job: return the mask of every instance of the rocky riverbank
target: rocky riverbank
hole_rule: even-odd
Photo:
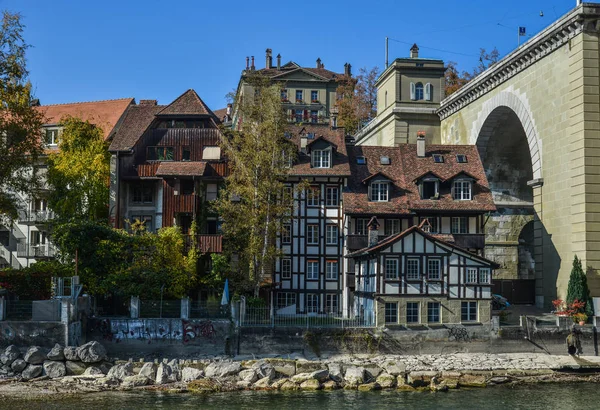
[[[401,356],[391,355],[368,356],[362,355],[332,357],[326,360],[312,361],[301,358],[268,358],[245,360],[222,358],[199,360],[162,359],[153,362],[108,360],[104,348],[95,341],[77,348],[56,346],[50,352],[34,346],[22,353],[16,346],[9,346],[0,356],[0,395],[33,399],[56,395],[66,395],[116,390],[145,389],[203,393],[242,390],[313,390],[356,389],[362,391],[389,389],[404,391],[442,391],[464,387],[483,387],[500,384],[583,381],[600,383],[600,357],[585,357],[555,356],[536,354],[464,354]]]

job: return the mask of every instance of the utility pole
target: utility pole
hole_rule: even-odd
[[[388,61],[388,52],[389,48],[388,43],[389,38],[386,35],[385,40],[385,68],[387,68],[389,64]]]

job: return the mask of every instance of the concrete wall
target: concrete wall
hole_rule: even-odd
[[[16,321],[0,321],[0,347],[5,347],[12,344],[19,346],[30,346],[35,345],[48,348],[52,347],[57,343],[65,346],[66,340],[66,325],[60,322]]]

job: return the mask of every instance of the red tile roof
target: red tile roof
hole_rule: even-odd
[[[216,116],[212,112],[193,89],[189,89],[158,113],[158,115],[209,115],[212,117]]]
[[[290,62],[281,67],[280,71],[275,67],[269,69],[265,68],[254,71],[256,73],[270,77],[275,78],[280,76],[284,76],[295,71],[304,71],[308,73],[322,78],[326,80],[333,80],[339,77],[343,76],[343,74],[334,72],[323,68],[316,68],[302,67],[292,62]]]
[[[105,139],[108,138],[123,115],[129,106],[135,103],[134,98],[125,98],[121,99],[71,103],[47,105],[36,107],[45,117],[45,125],[54,125],[59,123],[64,117],[69,116],[76,117],[94,124],[103,129]]]
[[[145,105],[142,104],[130,106],[124,116],[122,124],[117,130],[112,140],[109,151],[129,151],[136,143],[150,125],[158,112],[165,108],[165,105]]]
[[[430,145],[426,147],[426,155],[422,159],[416,156],[416,144],[405,144],[398,147],[384,147],[356,146],[349,149],[349,158],[352,175],[347,188],[343,195],[344,211],[351,214],[404,214],[416,211],[445,211],[485,212],[495,210],[493,200],[476,146],[438,145]],[[368,200],[368,186],[362,182],[381,172],[391,180],[390,200],[386,202],[373,202]],[[453,200],[451,193],[451,179],[461,174],[471,175],[475,180],[473,184],[473,200]],[[440,198],[433,200],[420,198],[417,180],[429,173],[440,177]],[[444,163],[435,163],[432,154],[440,154],[444,156]],[[457,154],[467,155],[467,163],[459,163],[456,158]],[[390,157],[390,165],[382,165],[380,161],[381,156]],[[366,165],[357,165],[356,158],[361,156],[366,158]]]
[[[155,176],[203,176],[206,168],[206,161],[195,161],[193,162],[161,162],[157,169]]]

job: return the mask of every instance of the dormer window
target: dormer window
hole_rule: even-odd
[[[370,184],[370,191],[369,195],[370,201],[377,202],[387,202],[389,197],[389,183],[385,181],[375,181]]]
[[[366,163],[366,158],[363,156],[360,156],[356,157],[356,163],[359,165],[365,165]]]
[[[58,144],[59,134],[59,130],[60,129],[57,128],[53,129],[46,129],[46,144],[49,146],[57,146]]]
[[[331,149],[324,149],[322,150],[313,150],[311,154],[312,160],[312,168],[331,168]]]
[[[443,155],[439,154],[433,154],[433,159],[435,163],[442,163],[444,162],[444,158]]]
[[[467,159],[466,155],[462,154],[457,154],[456,157],[458,163],[467,163]]]
[[[429,178],[431,179],[424,179],[421,184],[421,199],[439,199],[439,179]]]
[[[453,184],[453,200],[472,200],[472,182],[469,180],[456,180]]]

